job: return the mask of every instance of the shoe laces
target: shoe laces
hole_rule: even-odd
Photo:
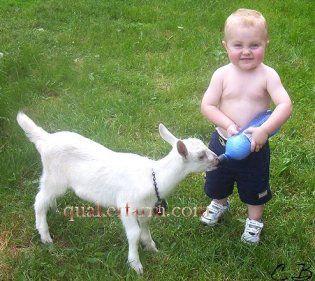
[[[261,222],[259,222],[255,220],[248,219],[246,225],[246,232],[251,235],[254,236],[258,235],[261,231],[263,226],[263,223]]]
[[[208,212],[212,214],[215,214],[223,212],[225,209],[229,207],[229,203],[227,201],[227,205],[223,205],[218,203],[214,201],[212,201],[210,205],[208,207]]]

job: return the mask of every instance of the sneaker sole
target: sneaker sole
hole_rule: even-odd
[[[245,240],[242,236],[241,238],[241,241],[246,244],[248,245],[252,245],[252,246],[260,244],[259,243],[259,241],[255,242]]]
[[[201,223],[205,226],[214,226],[220,223],[218,222],[220,221],[218,221],[214,223],[209,223],[209,220],[206,219],[202,217],[200,219]]]

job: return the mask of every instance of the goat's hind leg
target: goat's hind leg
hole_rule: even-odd
[[[58,196],[64,192],[57,192],[58,188],[57,188],[56,184],[50,184],[49,180],[43,177],[41,181],[40,187],[35,199],[34,207],[35,211],[36,227],[40,235],[42,243],[51,243],[53,242],[49,232],[49,229],[47,221],[47,212],[49,208],[55,205],[55,201]]]
[[[58,213],[59,213],[59,211],[57,205],[57,201],[58,200],[54,199],[50,202],[50,206],[49,206],[52,211]]]

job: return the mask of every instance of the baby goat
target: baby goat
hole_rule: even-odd
[[[193,138],[179,140],[168,131],[164,125],[160,124],[159,128],[160,136],[174,148],[166,157],[156,161],[135,154],[115,152],[97,143],[78,134],[70,132],[59,132],[51,134],[39,127],[28,117],[20,111],[17,116],[17,121],[28,137],[35,145],[41,156],[43,171],[40,181],[39,191],[36,197],[34,205],[36,220],[36,227],[43,243],[51,243],[52,239],[49,232],[46,215],[49,208],[54,206],[56,198],[64,194],[69,186],[77,196],[85,200],[96,203],[103,207],[110,207],[121,208],[120,217],[124,226],[129,245],[128,260],[132,268],[139,274],[143,274],[143,268],[139,259],[138,248],[139,240],[146,250],[157,251],[155,244],[151,237],[149,226],[150,215],[138,216],[131,210],[142,210],[153,207],[159,197],[164,198],[174,189],[176,185],[190,173],[215,169],[218,163],[217,156],[206,147],[201,140]],[[153,170],[156,177],[155,185],[152,176]],[[127,205],[131,208],[123,208]]]

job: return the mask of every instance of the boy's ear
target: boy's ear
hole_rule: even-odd
[[[222,45],[223,45],[226,50],[227,48],[226,41],[222,40]]]

